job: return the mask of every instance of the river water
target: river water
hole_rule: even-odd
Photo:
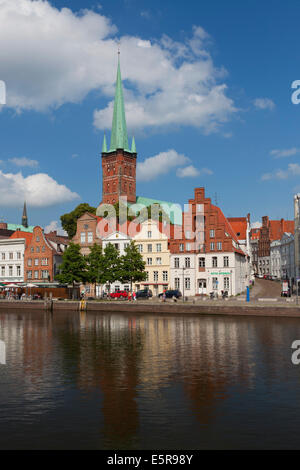
[[[291,363],[291,343],[300,337],[300,319],[206,316],[197,317],[152,315],[126,316],[117,314],[21,312],[0,313],[0,337],[2,347],[2,362],[0,366],[0,449],[221,449],[300,448],[300,367]]]

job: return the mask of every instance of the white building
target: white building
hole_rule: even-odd
[[[18,282],[24,282],[24,259],[25,243],[25,239],[19,238],[14,239],[8,238],[10,239],[0,239],[0,282],[9,282],[13,283]]]
[[[120,256],[125,255],[125,248],[129,245],[131,241],[131,237],[126,234],[119,231],[117,231],[110,234],[106,237],[102,238],[102,247],[104,251],[108,244],[113,244],[118,251]],[[130,286],[128,283],[124,284],[118,281],[117,281],[110,285],[110,292],[115,292],[121,290],[125,290],[130,291]],[[109,289],[109,285],[104,286],[107,292]],[[96,292],[96,295],[99,296],[100,295],[99,288]]]
[[[276,240],[270,243],[270,274],[274,277],[281,279],[291,279],[291,280],[295,278],[295,244],[294,235],[290,233],[285,232],[280,240]]]
[[[234,296],[244,292],[249,282],[247,257],[235,252],[214,253],[206,254],[202,253],[196,254],[172,254],[170,270],[171,276],[171,288],[180,290],[185,296],[208,295],[212,292],[220,296],[222,291],[227,291],[229,296]]]

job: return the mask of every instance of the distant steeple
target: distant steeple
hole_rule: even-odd
[[[110,151],[114,151],[117,149],[121,149],[129,151],[128,139],[125,112],[122,83],[119,57],[118,60],[118,64],[116,85],[113,116],[111,138],[110,147]]]
[[[25,200],[24,205],[22,219],[22,225],[26,228],[28,228],[28,220],[27,213],[26,202]]]
[[[133,135],[131,149],[131,153],[137,153],[136,150],[136,148],[135,139]]]
[[[102,149],[102,153],[107,153],[107,149],[106,136],[104,132],[104,135]]]

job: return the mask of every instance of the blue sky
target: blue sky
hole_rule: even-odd
[[[117,41],[121,42],[121,68],[124,84],[129,138],[135,134],[139,164],[137,194],[186,204],[193,195],[193,187],[204,186],[207,195],[217,202],[227,216],[245,216],[249,211],[253,222],[265,215],[275,218],[293,217],[293,193],[300,191],[300,107],[291,103],[291,83],[299,78],[299,39],[300,3],[296,1],[258,1],[214,0],[201,2],[126,0],[104,0],[100,2],[85,0],[34,2],[30,0],[3,0],[0,4],[0,79],[7,83],[7,105],[0,109],[0,216],[9,222],[18,222],[21,218],[23,198],[27,198],[30,223],[45,226],[83,201],[97,206],[101,199],[101,167],[100,154],[104,129],[109,130],[111,126],[111,111],[117,62]]]

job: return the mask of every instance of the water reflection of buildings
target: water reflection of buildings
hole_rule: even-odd
[[[288,355],[292,336],[297,337],[296,319],[288,319],[232,317],[166,317],[150,315],[131,317],[112,315],[61,313],[56,315],[21,313],[0,314],[0,339],[6,342],[9,359],[9,370],[16,382],[21,383],[20,395],[34,398],[37,407],[56,406],[54,391],[61,386],[64,391],[65,383],[74,385],[82,391],[81,400],[85,400],[91,392],[99,392],[99,402],[92,402],[95,407],[92,412],[99,415],[99,435],[101,430],[104,445],[108,448],[133,448],[144,419],[146,401],[159,404],[163,413],[164,398],[168,396],[164,391],[176,384],[180,386],[185,397],[172,398],[171,408],[176,403],[182,407],[186,406],[201,424],[207,424],[214,419],[216,408],[233,394],[236,386],[242,391],[251,389],[256,386],[258,376],[268,386],[276,376],[288,378],[290,357],[282,352],[286,347]],[[157,410],[153,410],[153,421],[157,419]],[[179,410],[174,406],[172,412],[174,417]]]

